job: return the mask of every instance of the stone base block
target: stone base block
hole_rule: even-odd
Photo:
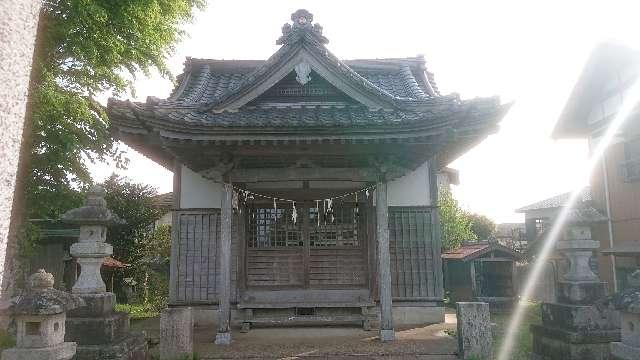
[[[379,332],[379,339],[384,342],[391,341],[395,340],[395,331],[392,329],[380,329]]]
[[[66,342],[55,346],[46,348],[12,348],[2,351],[1,360],[68,360],[73,358],[76,353],[76,344],[72,342]]]
[[[532,355],[531,360],[610,360],[610,352],[609,347],[611,342],[620,340],[620,332],[616,330],[608,330],[584,332],[573,332],[561,329],[547,327],[540,325],[532,325],[531,330],[533,337]]]
[[[144,333],[140,332],[131,332],[119,341],[111,344],[95,345],[78,345],[77,352],[75,360],[146,360],[148,353],[147,344],[145,338]]]
[[[217,333],[216,335],[215,342],[213,342],[217,345],[230,345],[232,341],[232,339],[231,332],[227,332],[223,333]]]
[[[611,355],[613,360],[637,360],[640,356],[640,348],[632,347],[624,344],[620,342],[611,342],[610,347]]]
[[[445,308],[440,306],[435,307],[423,306],[394,306],[392,309],[392,313],[394,326],[426,325],[444,322]],[[377,309],[371,309],[370,311],[377,314]]]
[[[81,345],[94,345],[107,344],[117,342],[129,332],[129,318],[127,313],[115,312],[110,315],[103,317],[80,317],[66,318],[66,326],[65,341],[74,341]]]
[[[572,332],[578,332],[582,333],[595,331],[596,334],[599,331],[614,330],[618,331],[620,327],[620,317],[617,311],[607,308],[600,309],[595,306],[562,304],[556,303],[545,303],[541,304],[542,321],[545,327],[563,329]]]
[[[481,359],[490,359],[492,352],[492,339],[489,304],[481,302],[458,302],[456,311],[457,323],[458,353],[461,358],[465,359],[475,357]]]
[[[80,295],[87,305],[67,312],[67,317],[101,317],[112,313],[116,304],[116,294],[108,292],[107,293],[93,294],[88,294]]]
[[[606,282],[587,282],[589,283],[582,282],[558,281],[557,302],[570,304],[583,305],[594,304],[599,300],[607,296],[608,291]]]
[[[193,321],[192,312],[190,307],[173,307],[162,310],[160,324],[160,359],[165,360],[176,359],[185,357],[185,355],[193,352]]]

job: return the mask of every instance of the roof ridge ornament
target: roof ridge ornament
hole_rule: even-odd
[[[312,39],[317,41],[321,44],[326,44],[329,42],[327,38],[322,35],[323,28],[319,23],[312,24],[313,18],[313,14],[305,9],[300,9],[291,14],[291,19],[293,24],[285,23],[282,27],[282,35],[276,42],[277,45],[285,45],[296,42],[306,37],[305,35],[311,35]]]

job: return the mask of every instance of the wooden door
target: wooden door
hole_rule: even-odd
[[[302,222],[293,220],[292,206],[285,203],[275,205],[267,204],[248,206],[246,237],[247,244],[246,251],[246,284],[248,288],[277,288],[304,287],[305,283],[304,268],[304,242],[302,234]]]
[[[274,289],[278,288],[323,289],[367,288],[367,274],[365,209],[357,206],[353,203],[343,203],[334,205],[330,210],[322,207],[316,208],[315,203],[306,203],[296,208],[297,217],[294,222],[292,206],[290,203],[270,204],[248,206],[246,242],[246,284],[248,289]]]

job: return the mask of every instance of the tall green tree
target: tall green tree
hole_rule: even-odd
[[[483,240],[487,240],[495,235],[496,228],[496,224],[491,219],[484,215],[472,213],[469,216],[471,220],[471,228],[472,232],[476,235],[477,239]]]
[[[456,200],[448,189],[441,189],[439,193],[439,204],[442,240],[444,250],[452,250],[461,246],[464,241],[469,241],[476,240],[477,236],[472,230],[471,226],[472,224],[470,215],[465,210],[461,208]]]
[[[126,178],[113,174],[102,184],[106,192],[105,198],[108,208],[125,223],[112,227],[108,232],[107,239],[114,249],[114,257],[122,261],[133,264],[145,257],[147,249],[141,245],[142,241],[152,230],[154,222],[161,216],[161,212],[153,203],[153,197],[157,195],[157,190],[149,185],[131,182]]]
[[[126,276],[133,278],[138,285],[136,289],[140,298],[146,303],[151,302],[157,310],[165,305],[168,288],[168,264],[170,253],[170,231],[168,227],[154,228],[154,222],[162,215],[162,211],[153,204],[153,197],[157,195],[156,189],[148,185],[131,182],[126,178],[113,174],[103,183],[106,193],[105,199],[110,210],[126,223],[111,227],[107,234],[107,240],[114,248],[114,257],[130,265],[126,272]]]
[[[98,93],[111,92],[117,96],[133,91],[132,80],[139,71],[147,75],[154,68],[163,76],[170,76],[165,61],[182,35],[181,25],[191,20],[193,9],[204,8],[204,0],[44,0],[36,45],[30,93],[30,109],[28,114],[31,124],[31,136],[25,139],[31,148],[26,160],[28,172],[25,176],[26,217],[35,218],[56,218],[60,213],[80,204],[81,200],[78,190],[92,182],[87,166],[90,161],[111,159],[121,166],[126,165],[126,160],[109,132],[109,123],[104,108],[95,100]]]

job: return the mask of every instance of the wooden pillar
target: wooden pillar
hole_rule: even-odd
[[[179,289],[181,284],[179,284],[178,268],[180,251],[180,215],[181,203],[180,199],[181,191],[181,179],[182,165],[177,159],[174,160],[173,183],[173,201],[171,215],[172,219],[171,232],[171,243],[170,266],[170,271],[169,304],[175,304],[179,302]]]
[[[378,262],[378,287],[380,311],[380,331],[379,336],[381,341],[391,341],[395,338],[393,326],[392,311],[391,277],[390,264],[389,240],[388,217],[387,190],[387,184],[383,181],[379,181],[376,188],[376,211]]]
[[[231,274],[231,249],[232,227],[232,197],[233,189],[231,183],[224,183],[221,204],[220,256],[220,276],[221,282],[219,292],[218,315],[219,313],[218,326],[218,330],[214,344],[223,345],[229,345],[231,342],[230,319]]]
[[[474,299],[477,295],[476,276],[475,261],[471,260],[469,264],[470,266],[471,287],[472,291],[472,296]]]

